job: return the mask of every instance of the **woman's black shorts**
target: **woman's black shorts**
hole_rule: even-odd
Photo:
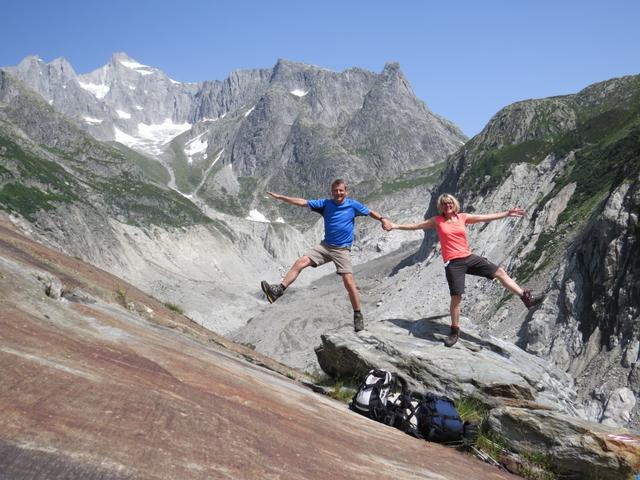
[[[472,255],[462,258],[453,259],[448,262],[445,267],[445,272],[451,295],[460,295],[464,293],[465,287],[465,275],[468,274],[492,279],[499,267],[486,259],[477,255]]]

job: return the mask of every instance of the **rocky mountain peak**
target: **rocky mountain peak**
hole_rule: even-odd
[[[75,71],[72,66],[70,62],[63,57],[57,57],[48,64],[49,67],[52,68],[63,70],[69,70],[75,74]]]
[[[502,109],[492,118],[479,135],[478,140],[494,147],[500,147],[504,145],[515,144],[533,140],[547,138],[575,128],[577,117],[572,102],[572,96],[567,96],[517,102]]]
[[[30,55],[26,57],[18,64],[17,68],[27,68],[34,65],[44,65],[45,62],[42,60],[40,56],[36,55]]]
[[[113,53],[111,58],[111,62],[119,61],[132,62],[138,63],[136,60],[131,57],[125,52],[117,52]]]
[[[401,71],[399,62],[395,61],[390,61],[385,63],[383,71],[383,75],[401,75]]]
[[[320,80],[324,75],[334,73],[313,65],[304,64],[297,62],[279,58],[272,70],[272,75],[270,81],[271,84],[281,84],[293,90],[297,89],[300,93],[305,92]]]
[[[51,62],[46,66],[50,76],[54,76],[58,77],[59,81],[68,83],[69,82],[77,82],[77,75],[72,65],[65,59],[61,57],[58,57]]]
[[[391,91],[398,95],[403,96],[408,98],[410,102],[415,103],[416,98],[412,88],[402,72],[398,62],[392,61],[394,62],[387,62],[380,76],[380,85],[383,85],[385,90]]]
[[[123,74],[131,73],[133,72],[138,75],[145,76],[154,74],[162,76],[166,76],[163,72],[156,68],[151,66],[145,65],[132,58],[125,53],[121,52],[113,55],[107,65]]]

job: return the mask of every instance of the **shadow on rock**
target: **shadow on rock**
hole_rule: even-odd
[[[409,335],[419,338],[435,342],[440,341],[443,335],[445,336],[449,334],[450,329],[448,325],[444,325],[436,320],[450,317],[447,313],[441,315],[435,315],[417,320],[397,319],[393,319],[383,320],[408,331]]]
[[[449,314],[442,314],[440,315],[435,315],[416,320],[396,319],[392,319],[384,320],[408,331],[409,335],[418,338],[434,342],[442,342],[445,337],[449,335],[451,326],[443,324],[437,321],[444,318],[449,318]],[[486,348],[509,359],[510,353],[495,343],[480,338],[463,330],[459,336],[461,343],[468,345],[473,343],[479,348]]]

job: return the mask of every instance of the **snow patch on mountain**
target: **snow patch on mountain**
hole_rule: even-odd
[[[141,64],[135,61],[119,59],[118,62],[125,67],[133,70],[142,75],[149,75],[153,73],[153,68],[149,66]]]
[[[203,122],[214,122],[220,120],[220,119],[224,119],[227,114],[227,112],[224,113],[218,117],[213,118],[209,117],[206,117],[201,120]]]
[[[127,112],[120,110],[116,110],[117,115],[118,113],[119,118],[126,119],[130,119],[132,115]]]
[[[308,91],[305,91],[301,89],[295,89],[289,92],[295,96],[302,97],[303,97],[308,94]]]
[[[172,122],[171,119],[167,119],[161,124],[150,124],[138,123],[137,130],[138,135],[134,136],[128,134],[114,127],[115,140],[131,148],[141,150],[152,155],[160,155],[163,151],[163,147],[178,135],[190,129],[192,125],[188,123],[178,124]]]
[[[78,81],[80,87],[94,95],[97,99],[102,99],[106,96],[110,89],[108,85],[101,84],[97,84],[85,83]]]
[[[249,214],[246,218],[246,220],[248,220],[256,222],[266,223],[270,223],[270,221],[261,213],[256,209],[251,209],[253,210],[250,210]]]
[[[187,157],[188,162],[191,164],[195,155],[205,152],[208,146],[208,143],[205,139],[204,143],[201,139],[206,132],[204,132],[185,144],[184,152]]]
[[[120,130],[116,127],[114,127],[115,141],[123,144],[131,148],[134,148],[138,146],[139,140],[131,136]]]
[[[103,123],[103,120],[101,119],[94,118],[92,117],[84,116],[82,117],[84,121],[90,124],[97,125]]]

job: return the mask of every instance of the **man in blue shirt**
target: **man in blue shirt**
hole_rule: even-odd
[[[287,196],[271,192],[267,192],[271,197],[296,206],[305,207],[322,215],[324,219],[325,235],[322,242],[308,251],[294,263],[279,285],[261,281],[261,287],[270,303],[275,302],[296,279],[302,270],[310,266],[315,267],[331,261],[335,264],[337,272],[342,278],[354,311],[354,330],[358,332],[364,328],[364,322],[361,310],[360,297],[354,280],[350,252],[354,234],[354,221],[356,216],[368,216],[381,222],[384,229],[389,229],[391,224],[389,220],[355,200],[348,198],[348,190],[346,182],[341,179],[336,179],[331,186],[331,192],[332,198],[312,200]]]

